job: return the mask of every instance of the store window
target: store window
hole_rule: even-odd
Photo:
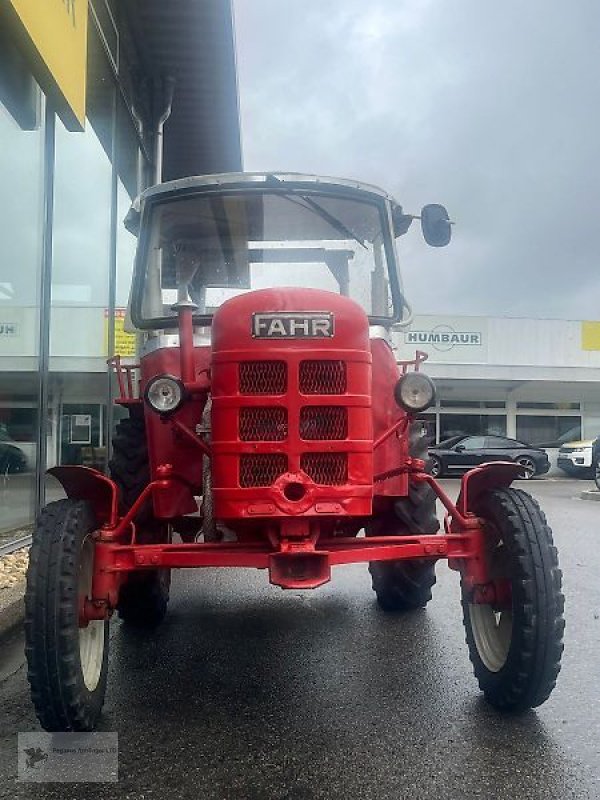
[[[552,448],[559,447],[566,442],[580,440],[582,434],[581,417],[573,415],[528,415],[518,414],[516,419],[517,439],[533,445]]]
[[[506,415],[492,414],[475,414],[445,413],[441,412],[439,419],[440,431],[439,435],[440,441],[456,436],[463,435],[506,435]]]
[[[28,527],[33,522],[35,507],[35,479],[38,425],[39,364],[38,360],[40,287],[43,223],[43,127],[41,119],[29,130],[22,130],[0,102],[0,259],[0,532]]]
[[[50,332],[50,403],[54,422],[47,464],[89,464],[104,470],[105,438],[103,431],[108,390],[106,345],[110,320],[110,275],[114,267],[112,227],[113,223],[113,172],[112,161],[115,102],[116,91],[112,71],[94,25],[90,23],[88,45],[87,118],[84,132],[68,132],[59,120],[56,125],[51,323]],[[89,443],[82,440],[82,432],[87,427],[92,431]]]

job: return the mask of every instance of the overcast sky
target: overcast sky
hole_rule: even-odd
[[[600,0],[502,0],[235,0],[236,27],[245,169],[297,171],[351,177],[379,185],[396,196],[407,212],[416,213],[426,202],[443,202],[456,224],[450,247],[437,250],[424,245],[417,223],[399,243],[406,293],[416,312],[600,319]]]

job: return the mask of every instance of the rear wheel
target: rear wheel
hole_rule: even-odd
[[[442,464],[440,459],[436,456],[429,456],[428,471],[432,476],[436,478],[440,476],[442,472]]]
[[[94,551],[93,533],[97,526],[90,507],[85,501],[66,499],[49,504],[42,512],[34,533],[30,553],[25,600],[25,632],[29,682],[36,713],[43,728],[49,731],[89,731],[93,729],[101,712],[106,688],[108,664],[109,621],[90,621],[86,627],[79,627],[79,611],[81,602],[91,595]]]
[[[436,581],[434,561],[422,559],[370,562],[369,570],[379,606],[386,612],[414,610],[425,606],[432,597],[432,588]],[[367,536],[388,535],[393,534],[398,536],[435,534],[439,529],[439,522],[436,515],[436,495],[429,485],[423,483],[417,484],[410,484],[408,496],[395,501],[393,514],[377,518],[366,529]],[[420,423],[412,423],[410,434],[410,453],[413,458],[427,459],[428,438],[422,434],[422,427]]]
[[[533,459],[527,456],[520,456],[516,461],[522,468],[522,472],[520,477],[525,480],[532,479],[536,474],[537,470],[535,462]]]
[[[113,456],[109,464],[111,476],[119,487],[121,496],[120,514],[124,514],[131,507],[150,480],[150,471],[143,413],[133,410],[131,416],[122,420],[118,423],[113,441]],[[117,607],[121,619],[131,627],[150,628],[157,626],[165,617],[168,605],[171,573],[169,569],[132,572],[120,589]],[[153,518],[151,500],[141,508],[136,521],[140,527],[140,541],[166,542],[169,538],[168,525]]]
[[[487,566],[493,583],[485,589],[490,595],[490,604],[475,603],[473,595],[462,590],[463,617],[469,653],[479,685],[490,704],[502,710],[521,711],[540,705],[547,699],[556,683],[563,649],[564,599],[561,590],[561,574],[550,528],[536,501],[522,490],[511,488],[488,492],[480,497],[475,511],[484,523]]]

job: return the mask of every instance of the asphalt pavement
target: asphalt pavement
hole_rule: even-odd
[[[128,633],[118,622],[112,625],[110,685],[100,730],[119,732],[119,784],[16,784],[16,732],[39,730],[30,702],[19,636],[3,647],[0,671],[0,797],[71,798],[176,798],[277,800],[421,798],[544,798],[600,798],[600,599],[599,504],[579,499],[582,482],[547,480],[528,484],[548,515],[559,548],[567,606],[566,648],[558,687],[544,707],[520,716],[502,715],[487,706],[478,691],[464,643],[457,576],[440,563],[434,598],[426,610],[396,617],[377,610],[365,565],[337,567],[331,584],[311,592],[286,592],[268,585],[264,572],[212,570],[175,573],[169,614],[163,626],[150,637]]]

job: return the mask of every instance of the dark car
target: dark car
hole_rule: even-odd
[[[548,472],[550,465],[546,451],[519,441],[499,436],[454,436],[429,449],[430,471],[435,476],[460,474],[480,464],[495,461],[513,461],[523,466],[523,478],[528,479]]]
[[[21,473],[27,470],[27,460],[21,449],[12,443],[4,441],[0,441],[0,475],[5,475],[13,473]]]

